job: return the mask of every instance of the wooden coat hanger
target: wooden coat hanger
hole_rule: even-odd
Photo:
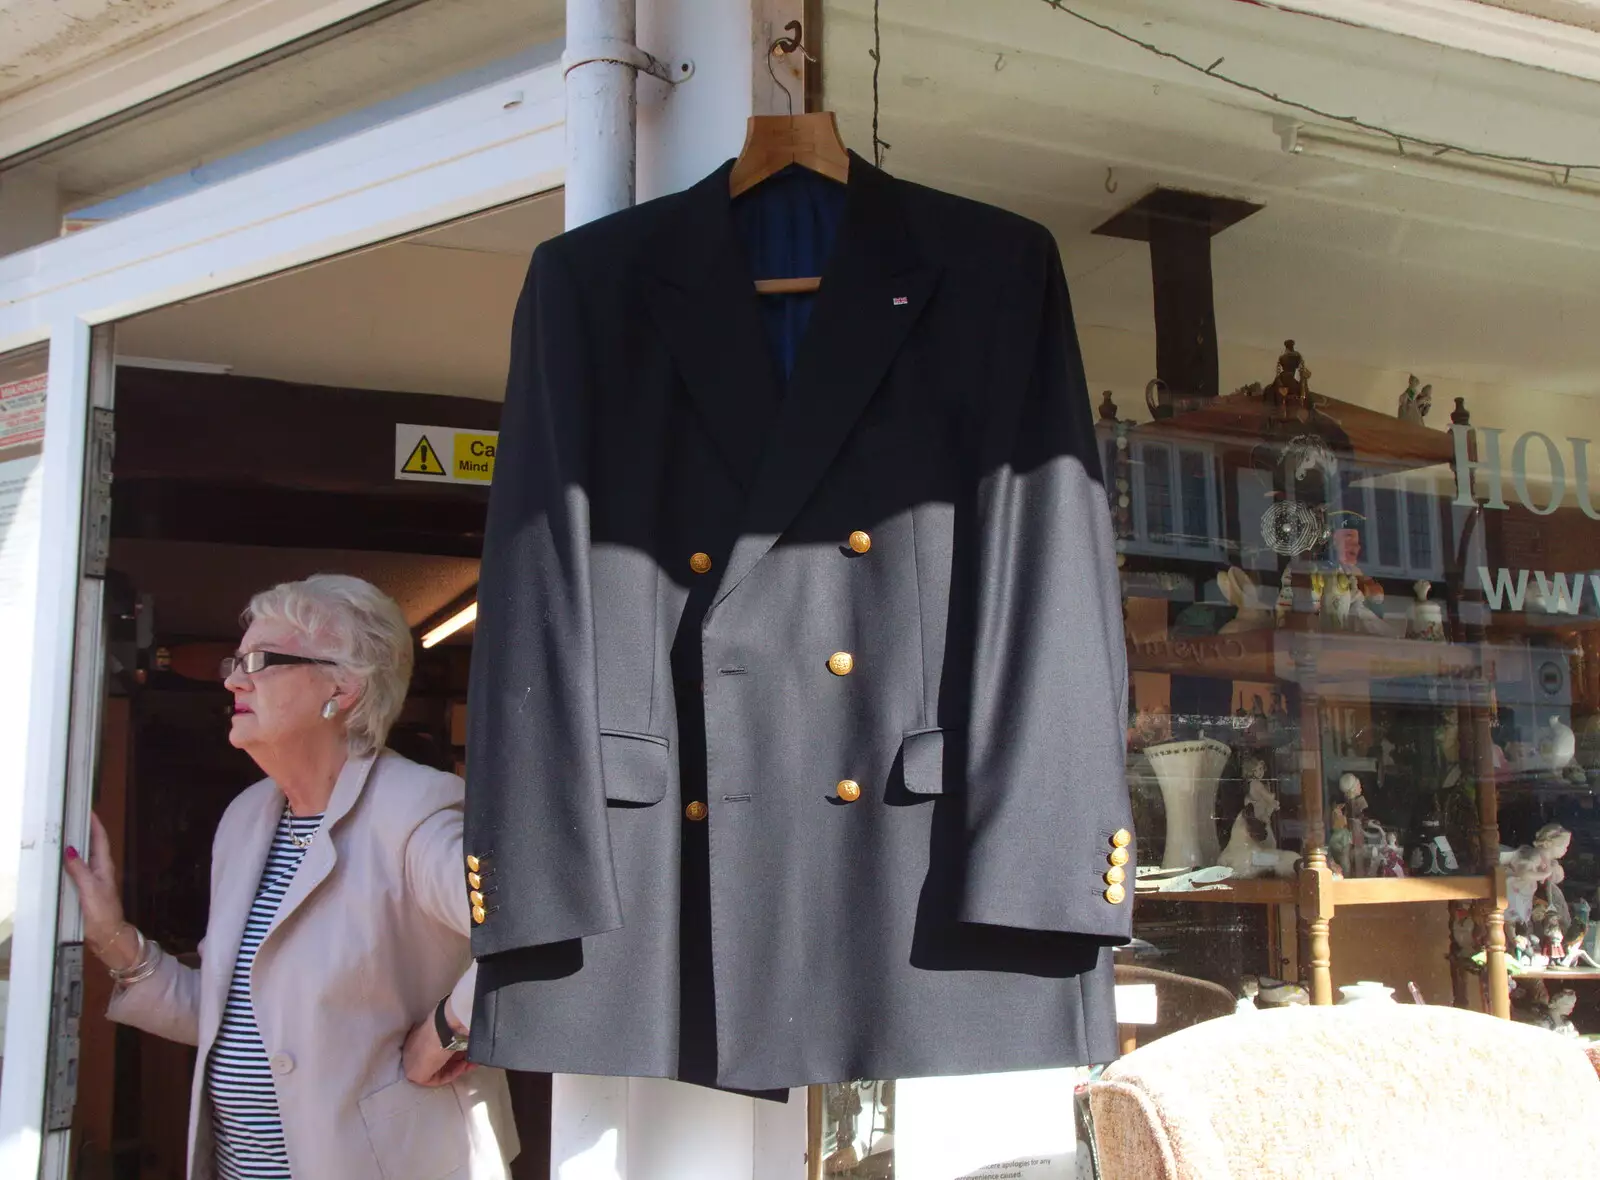
[[[793,94],[784,86],[790,107],[789,115],[749,117],[746,140],[730,174],[730,199],[746,192],[793,164],[842,184],[848,183],[850,158],[838,130],[836,118],[832,112],[793,114]],[[757,280],[754,286],[758,294],[810,293],[820,289],[821,276]],[[769,47],[768,68],[775,85],[781,85],[772,69],[773,53],[804,52],[799,21],[785,27],[790,36],[778,39]]]

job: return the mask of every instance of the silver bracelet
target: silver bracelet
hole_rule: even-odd
[[[123,969],[108,968],[110,976],[119,987],[127,987],[142,981],[154,974],[163,956],[163,952],[158,944],[149,942],[136,927],[135,932],[138,942],[138,956],[133,966]]]

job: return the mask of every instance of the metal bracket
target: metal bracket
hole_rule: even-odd
[[[692,60],[682,59],[670,64],[629,42],[617,39],[604,39],[587,44],[575,46],[569,45],[562,57],[564,76],[583,65],[598,63],[624,65],[674,86],[686,81],[693,76],[695,66]]]
[[[45,1115],[46,1132],[68,1131],[72,1126],[77,1090],[83,991],[84,948],[82,943],[65,943],[58,947],[52,1007],[51,1034]]]
[[[109,553],[111,522],[111,495],[113,462],[115,445],[114,410],[92,406],[86,459],[82,570],[84,576],[98,578],[105,577]]]

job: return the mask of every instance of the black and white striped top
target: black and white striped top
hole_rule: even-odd
[[[273,1078],[250,996],[250,976],[256,954],[306,851],[291,843],[290,832],[303,841],[319,829],[323,816],[296,817],[286,812],[275,833],[240,944],[220,1027],[208,1060],[207,1081],[210,1096],[218,1180],[292,1180]]]

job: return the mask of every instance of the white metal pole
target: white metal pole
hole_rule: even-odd
[[[636,0],[566,0],[567,41],[565,223],[569,229],[633,205],[635,190]]]

